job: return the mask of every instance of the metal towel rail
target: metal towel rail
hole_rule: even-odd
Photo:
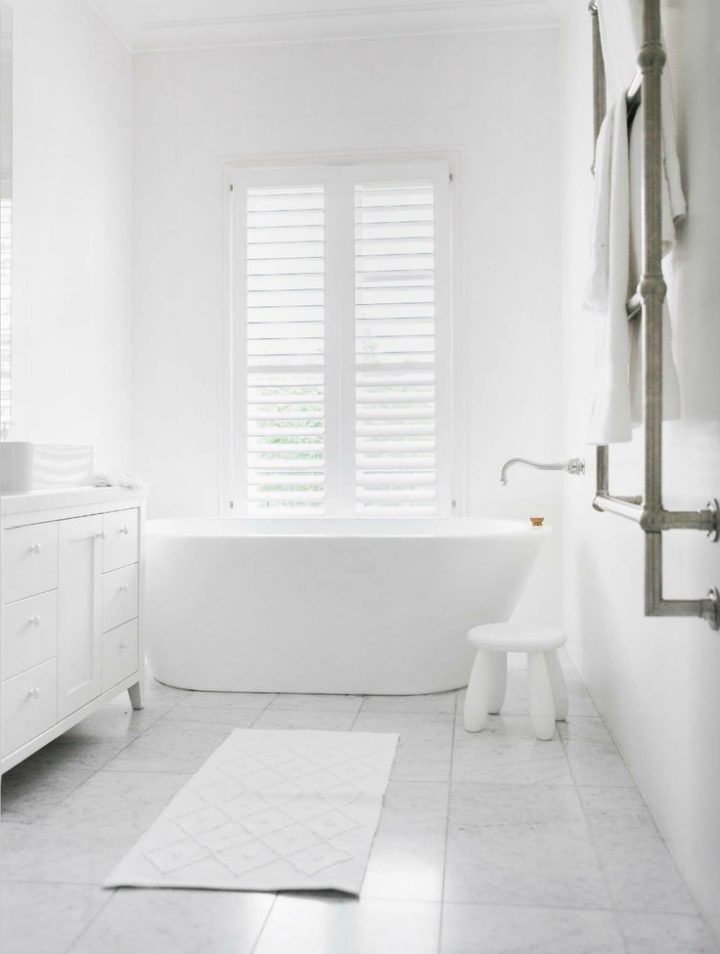
[[[628,94],[629,113],[634,114],[642,97],[643,175],[642,215],[642,277],[636,294],[628,302],[628,320],[642,320],[644,360],[643,374],[644,440],[644,496],[618,496],[611,493],[609,487],[609,446],[596,447],[596,490],[593,505],[596,510],[615,514],[637,522],[645,534],[645,615],[653,617],[696,617],[706,620],[713,630],[720,630],[720,591],[712,587],[704,599],[666,599],[663,595],[663,532],[674,529],[691,529],[705,531],[714,543],[720,536],[720,508],[717,500],[710,501],[704,509],[696,511],[671,511],[664,508],[662,490],[663,303],[667,293],[662,271],[662,137],[661,82],[666,57],[662,42],[660,0],[642,0],[643,39],[638,58],[639,71]],[[605,72],[596,0],[591,0],[589,7],[592,19],[594,132],[596,141],[606,110]]]

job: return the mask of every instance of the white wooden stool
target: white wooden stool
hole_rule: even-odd
[[[482,730],[486,723],[488,715],[500,713],[505,698],[507,661],[507,652],[526,652],[528,656],[528,678],[531,721],[538,740],[549,740],[553,738],[556,721],[566,721],[568,710],[567,692],[556,650],[566,642],[566,636],[560,629],[550,626],[503,623],[479,625],[469,631],[467,639],[477,650],[466,695],[464,711],[464,723],[466,731],[475,732]]]

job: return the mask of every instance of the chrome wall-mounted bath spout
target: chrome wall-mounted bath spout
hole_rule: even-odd
[[[585,474],[585,462],[583,459],[573,458],[563,462],[549,463],[548,464],[536,462],[522,458],[512,458],[505,462],[502,468],[501,473],[500,480],[503,485],[507,485],[507,472],[510,467],[515,464],[523,464],[541,470],[563,471],[570,474],[581,475]]]

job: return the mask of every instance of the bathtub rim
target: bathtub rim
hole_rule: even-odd
[[[175,539],[234,539],[330,540],[337,541],[366,540],[458,540],[515,538],[519,536],[544,540],[552,535],[552,526],[546,523],[538,528],[519,518],[449,518],[406,520],[399,518],[312,518],[181,517],[158,517],[147,519],[147,537]]]

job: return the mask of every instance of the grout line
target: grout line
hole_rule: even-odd
[[[352,722],[348,731],[353,731],[356,724],[362,711],[364,703],[366,696],[363,696],[360,704],[357,710],[354,715]],[[388,785],[390,780],[388,777]],[[398,746],[399,744],[399,738],[398,740]]]
[[[271,904],[250,950],[249,954],[255,954],[256,951],[268,922],[276,904],[278,899],[278,893],[275,893]]]
[[[265,706],[258,710],[256,717],[252,719],[250,723],[249,728],[253,728],[261,717],[263,715],[268,711],[269,707],[274,699],[277,698],[277,694],[273,694],[272,698],[268,700]]]
[[[580,789],[567,748],[567,740],[556,726],[556,730],[560,740],[578,801],[580,805],[589,841],[604,883],[608,899],[611,905],[610,909],[625,952],[628,951],[627,943],[621,927],[617,911],[613,907],[613,896],[611,890],[611,883],[600,853],[594,831],[589,818],[585,803],[580,793]]]
[[[87,932],[100,915],[104,912],[115,896],[118,889],[116,888],[111,891],[108,898],[104,902],[64,950],[64,954],[71,954],[72,950],[75,946]]]
[[[451,798],[453,779],[455,737],[457,729],[457,715],[459,694],[455,695],[455,705],[452,722],[452,728],[450,744],[450,756],[448,777],[446,821],[443,860],[443,868],[440,899],[440,912],[438,930],[438,954],[441,950],[445,900],[445,886],[447,865],[450,819]]]

